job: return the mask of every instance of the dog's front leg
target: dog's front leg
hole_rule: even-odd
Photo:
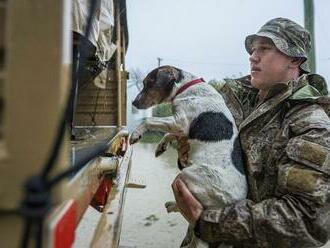
[[[167,147],[170,142],[177,139],[177,135],[172,133],[168,133],[164,135],[164,136],[158,144],[155,152],[155,156],[157,157],[159,156],[167,150]]]
[[[152,117],[148,118],[137,127],[132,133],[130,137],[130,143],[133,144],[137,142],[142,137],[145,132],[150,131],[157,131],[171,133],[181,133],[182,131],[175,121],[174,117],[170,116],[171,117]]]

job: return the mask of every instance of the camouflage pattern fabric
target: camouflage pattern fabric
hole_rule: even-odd
[[[246,49],[249,54],[251,54],[251,49],[253,40],[258,37],[266,37],[271,39],[279,51],[291,57],[306,58],[305,62],[300,65],[301,69],[308,73],[310,70],[306,61],[307,59],[307,54],[311,47],[311,40],[310,35],[308,31],[298,24],[288,19],[284,18],[276,18],[269,21],[264,25],[260,29],[256,34],[250,35],[246,37],[245,44]]]
[[[330,120],[327,114],[330,104],[324,79],[318,75],[304,75],[297,80],[275,85],[269,92],[264,101],[258,102],[257,91],[250,86],[249,76],[235,80],[230,80],[222,87],[221,92],[233,113],[240,130],[241,144],[245,154],[246,169],[249,185],[249,194],[247,199],[228,206],[221,210],[204,210],[195,228],[197,236],[216,247],[217,243],[224,242],[237,247],[265,247],[288,248],[318,247],[324,245],[330,237]]]

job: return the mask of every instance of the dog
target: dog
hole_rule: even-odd
[[[139,109],[145,109],[158,104],[166,102],[172,103],[173,116],[167,117],[154,117],[148,118],[133,131],[130,137],[130,143],[134,144],[148,131],[158,131],[167,133],[159,143],[156,150],[156,157],[164,152],[169,142],[181,136],[188,136],[190,147],[190,160],[181,172],[181,176],[192,193],[201,203],[205,209],[222,208],[231,203],[246,198],[247,192],[247,183],[243,165],[241,148],[235,121],[222,96],[215,88],[192,74],[172,66],[162,66],[151,71],[143,81],[144,87],[134,100],[132,104]],[[190,227],[181,247],[209,247],[206,243],[195,237],[192,227]],[[169,212],[176,208],[174,203],[165,203]]]

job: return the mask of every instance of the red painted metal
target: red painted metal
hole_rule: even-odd
[[[91,206],[100,212],[102,212],[107,202],[107,199],[112,187],[112,180],[106,176],[101,182],[96,193],[95,194],[90,204]]]
[[[76,221],[77,205],[75,201],[74,200],[70,200],[63,209],[59,215],[57,220],[55,222],[54,220],[52,231],[53,229],[52,238],[53,242],[52,243],[52,247],[57,248],[70,248],[72,245],[74,241],[75,237]]]

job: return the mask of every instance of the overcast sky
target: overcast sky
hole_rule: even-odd
[[[127,10],[129,34],[129,44],[127,56],[127,68],[139,68],[144,72],[148,72],[157,66],[157,57],[162,58],[161,64],[173,65],[190,72],[207,80],[249,74],[248,55],[244,47],[245,36],[256,32],[266,21],[276,17],[284,17],[289,18],[303,25],[304,21],[303,12],[304,14],[303,0],[278,0],[274,1],[266,0],[146,0],[127,0]],[[314,0],[315,10],[316,60],[317,72],[325,77],[329,85],[330,77],[330,0]]]

